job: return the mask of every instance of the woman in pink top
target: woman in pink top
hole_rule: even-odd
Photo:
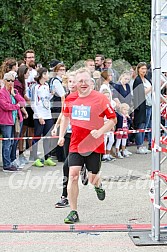
[[[24,121],[23,120],[22,114],[20,108],[24,106],[25,106],[25,102],[24,98],[22,98],[14,88],[14,79],[15,79],[13,74],[9,72],[4,75],[4,86],[0,91],[0,128],[2,133],[2,137],[5,138],[10,138],[14,137],[15,128],[17,119],[18,116],[20,122]],[[16,167],[12,165],[11,156],[13,144],[13,140],[7,139],[9,140],[3,140],[2,143],[2,153],[3,167],[3,171],[8,172],[14,172],[19,170]]]

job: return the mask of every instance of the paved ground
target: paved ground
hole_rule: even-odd
[[[150,177],[151,167],[151,154],[144,155],[139,155],[135,154],[135,147],[129,147],[129,150],[133,152],[132,156],[123,160],[116,160],[115,162],[103,163],[101,174],[106,191],[106,199],[102,202],[98,201],[92,185],[84,186],[80,183],[80,192],[78,204],[78,210],[80,218],[80,225],[111,224],[147,224],[151,223],[151,206],[149,196]],[[27,164],[22,173],[16,174],[7,174],[0,170],[1,209],[1,216],[0,225],[14,224],[53,225],[63,224],[63,220],[69,212],[70,208],[60,209],[55,209],[54,204],[60,197],[61,193],[62,171],[62,163],[58,163],[56,167],[51,167],[37,168]],[[167,246],[145,247],[136,247],[129,237],[128,232],[99,232],[95,232],[41,233],[0,233],[0,251],[24,251],[74,251],[116,251],[120,252],[125,251],[153,251],[166,251]],[[167,223],[166,215],[162,220],[162,223]],[[165,163],[162,167],[162,172],[166,170]]]

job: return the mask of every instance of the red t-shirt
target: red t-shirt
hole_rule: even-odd
[[[109,101],[106,96],[98,92],[93,90],[88,96],[84,97],[79,97],[77,92],[71,94],[65,99],[63,111],[64,116],[70,116],[70,121],[72,128],[72,132],[69,150],[69,152],[87,153],[91,152],[104,153],[104,135],[97,139],[93,138],[90,132],[95,129],[100,129],[104,124],[104,115],[109,119],[117,117]]]

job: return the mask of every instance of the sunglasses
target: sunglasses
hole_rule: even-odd
[[[8,79],[5,80],[8,82],[13,82],[14,84],[14,80]]]

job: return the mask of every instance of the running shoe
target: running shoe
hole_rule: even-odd
[[[44,161],[44,165],[49,166],[56,166],[56,162],[54,162],[50,159],[52,158],[48,158],[48,159]]]
[[[95,186],[94,188],[97,194],[98,199],[102,201],[103,200],[105,199],[105,190],[101,187],[103,186],[97,187]]]
[[[86,168],[87,167],[83,166],[80,172],[81,180],[83,185],[87,185],[88,183],[88,178]]]
[[[61,201],[59,201],[55,204],[55,208],[64,208],[69,206],[69,203],[67,198],[63,196],[62,196],[60,200]]]
[[[68,216],[64,219],[64,223],[67,224],[74,224],[75,222],[79,222],[79,217],[77,211],[74,211],[74,210],[70,212]]]
[[[40,161],[42,160],[38,159],[33,163],[33,166],[39,167],[43,167],[45,165]]]

